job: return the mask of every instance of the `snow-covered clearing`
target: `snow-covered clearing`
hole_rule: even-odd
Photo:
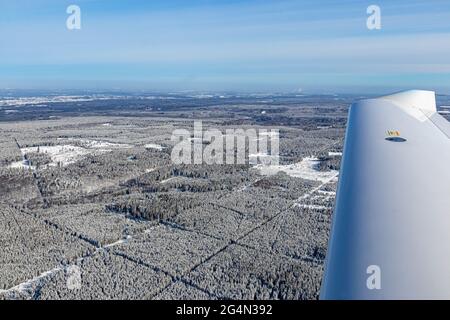
[[[29,164],[30,163],[26,160],[24,160],[20,161],[14,162],[9,165],[9,168],[16,169],[22,169],[31,170],[35,170],[35,167]]]
[[[99,149],[105,151],[110,151],[110,149],[122,149],[131,148],[134,146],[130,144],[120,143],[113,143],[105,141],[89,139],[66,138],[58,138],[58,140],[63,141],[65,140],[70,142],[75,141],[80,144],[85,148],[94,149]]]
[[[334,170],[326,171],[319,171],[318,167],[321,161],[316,158],[312,157],[307,157],[302,159],[300,162],[288,165],[269,165],[259,164],[253,167],[258,170],[260,174],[269,176],[274,175],[279,172],[284,172],[289,176],[293,177],[322,182],[326,182],[338,175],[338,171]]]
[[[52,146],[41,146],[21,148],[22,155],[24,156],[31,153],[41,153],[46,154],[50,157],[51,161],[50,163],[43,167],[44,169],[49,167],[66,166],[74,163],[80,160],[89,154],[97,152],[98,153],[103,153],[110,152],[115,149],[128,148],[134,147],[132,145],[126,144],[112,143],[104,141],[83,139],[78,139],[69,138],[65,139],[57,139],[60,140],[66,140],[73,143],[74,140],[83,146],[68,144]],[[24,160],[12,163],[8,166],[11,168],[21,168],[34,170],[36,168],[30,164],[24,158]]]
[[[328,152],[328,155],[332,157],[337,156],[342,156],[342,152]]]
[[[22,154],[37,153],[43,153],[48,155],[51,159],[51,163],[47,165],[51,167],[55,167],[59,165],[64,166],[77,162],[90,152],[86,149],[81,147],[69,145],[60,145],[56,146],[44,146],[24,148],[21,149]]]
[[[165,148],[164,147],[158,144],[146,144],[144,147],[147,149],[154,149],[160,151],[161,151]]]

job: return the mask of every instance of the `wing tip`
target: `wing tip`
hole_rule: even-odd
[[[384,96],[377,98],[378,99],[387,100],[393,103],[401,106],[407,108],[413,108],[420,109],[426,111],[437,112],[436,103],[435,92],[427,90],[407,90]]]

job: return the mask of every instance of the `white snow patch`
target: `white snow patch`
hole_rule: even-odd
[[[125,239],[122,239],[110,244],[103,246],[103,248],[108,248],[113,247],[118,245],[127,243],[128,241],[132,239],[132,236],[131,235],[127,235]]]
[[[161,151],[165,148],[158,144],[146,144],[144,147],[147,149],[155,149],[159,151]]]
[[[273,175],[279,172],[285,172],[288,176],[299,178],[316,181],[325,182],[329,181],[339,173],[335,170],[325,171],[320,171],[317,169],[320,162],[317,158],[311,157],[306,157],[300,162],[294,164],[286,165],[267,165],[259,164],[253,167],[259,170],[260,174],[268,176]]]
[[[171,177],[167,179],[161,181],[160,184],[164,184],[168,182],[176,179],[178,177]]]
[[[330,207],[328,206],[316,205],[312,205],[296,203],[295,202],[294,207],[306,208],[308,209],[319,210],[323,210],[330,209]]]
[[[335,196],[336,194],[336,192],[332,191],[318,190],[317,192],[324,195],[331,196]]]
[[[52,146],[41,146],[21,148],[22,155],[25,155],[29,153],[42,153],[46,154],[50,157],[51,161],[50,163],[43,167],[44,169],[50,167],[55,167],[59,165],[63,166],[63,167],[74,163],[82,159],[87,155],[92,153],[93,150],[98,153],[102,153],[111,152],[113,149],[128,148],[134,147],[132,145],[106,142],[97,140],[80,139],[68,138],[66,139],[58,138],[58,140],[76,141],[83,143],[82,147],[69,144]],[[35,166],[30,166],[26,160],[23,160],[10,164],[9,168],[22,168],[35,170]]]
[[[331,156],[341,156],[344,154],[341,152],[328,152],[328,155]]]
[[[30,165],[28,161],[24,160],[20,161],[14,162],[9,165],[9,168],[16,169],[36,170],[35,169],[35,167]]]
[[[129,144],[121,143],[113,143],[105,141],[98,140],[84,139],[68,138],[65,140],[73,141],[77,141],[81,143],[82,143],[84,148],[99,149],[103,151],[111,151],[108,149],[119,149],[124,148],[122,149],[132,148],[133,146]],[[57,139],[60,140],[64,140],[62,139]]]
[[[85,155],[90,152],[86,149],[81,147],[70,145],[60,145],[56,146],[45,146],[21,148],[22,154],[35,153],[39,152],[40,153],[48,154],[50,157],[52,162],[47,165],[51,167],[55,167],[59,164],[62,166],[66,166],[70,164],[74,163],[82,159]]]

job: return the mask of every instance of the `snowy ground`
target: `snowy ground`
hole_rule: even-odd
[[[31,165],[29,165],[28,161],[23,160],[21,161],[14,162],[9,165],[9,168],[16,169],[22,169],[31,170],[35,170],[35,167]]]
[[[161,151],[165,148],[158,144],[146,144],[144,147],[147,149],[153,149]]]
[[[337,156],[342,156],[342,152],[329,152],[328,155],[332,157]]]
[[[300,162],[294,164],[286,165],[267,165],[259,164],[254,167],[258,170],[260,174],[269,176],[275,174],[279,172],[284,172],[291,177],[295,177],[310,180],[323,182],[327,182],[338,174],[338,171],[334,170],[326,171],[319,171],[317,168],[320,162],[317,158],[311,157],[306,157]]]
[[[60,96],[55,96],[33,97],[28,97],[10,98],[0,97],[0,106],[6,106],[17,107],[29,105],[41,105],[46,106],[47,103],[56,103],[79,102],[85,102],[99,100],[108,100],[121,98],[118,96],[96,95],[89,96],[67,95],[62,95]]]
[[[0,293],[7,293],[12,291],[16,291],[21,293],[26,294],[29,289],[32,288],[33,284],[34,284],[45,278],[49,277],[55,273],[60,271],[64,269],[61,267],[57,267],[53,269],[45,272],[44,272],[38,276],[32,279],[26,281],[17,285],[16,286],[6,290],[0,290]]]
[[[89,154],[89,150],[84,148],[70,145],[62,145],[58,146],[44,146],[25,148],[21,149],[23,154],[34,153],[40,152],[46,154],[50,156],[52,162],[47,165],[53,167],[60,165],[65,166],[76,162],[83,158],[85,155]]]
[[[70,165],[80,160],[87,155],[93,152],[100,152],[98,153],[111,152],[113,149],[128,148],[134,147],[132,145],[113,143],[103,141],[82,139],[70,139],[58,139],[60,140],[75,141],[80,142],[83,146],[77,146],[69,144],[52,146],[41,146],[21,148],[22,156],[31,153],[42,153],[46,154],[51,158],[51,162],[43,168]],[[10,164],[9,168],[21,168],[35,170],[34,166],[29,165],[27,161],[22,160]]]

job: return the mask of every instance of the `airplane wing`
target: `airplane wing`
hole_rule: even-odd
[[[332,228],[320,298],[325,299],[450,299],[450,123],[437,112],[434,92],[413,90],[379,98],[360,101],[351,106],[349,116]]]

